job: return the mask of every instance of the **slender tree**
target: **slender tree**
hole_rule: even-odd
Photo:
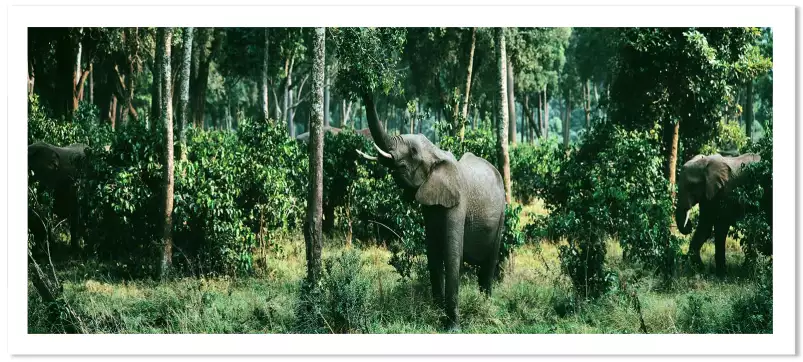
[[[506,86],[508,99],[507,102],[509,110],[508,112],[509,124],[508,130],[509,132],[508,140],[510,144],[516,145],[517,129],[517,120],[515,107],[514,78],[513,64],[508,60],[506,69],[507,75],[507,81]]]
[[[477,28],[473,26],[472,31],[472,36],[470,48],[469,53],[469,60],[467,72],[467,77],[464,97],[462,107],[460,125],[460,135],[461,143],[464,138],[465,131],[465,127],[467,120],[469,103],[470,101],[470,94],[472,79],[473,68],[475,48],[476,44],[476,36]]]
[[[161,34],[162,29],[158,27],[157,31],[154,55],[154,61],[152,67],[153,78],[151,100],[151,114],[150,121],[152,122],[162,118],[161,112],[163,108],[162,102],[163,100],[161,93],[163,91],[162,82],[162,71],[164,55],[163,52],[164,44],[161,43],[165,40]],[[113,107],[114,111],[116,114],[116,107]]]
[[[184,29],[183,36],[182,57],[179,86],[179,102],[177,115],[180,141],[180,160],[187,160],[186,147],[186,133],[188,113],[191,63],[194,28],[189,27]]]
[[[502,174],[505,186],[506,202],[509,204],[511,200],[511,191],[510,166],[508,148],[508,103],[507,80],[508,75],[507,70],[507,59],[505,45],[505,39],[504,28],[496,28],[495,33],[497,52],[498,80],[498,92],[499,96],[498,111],[499,119],[497,133],[497,139],[498,159],[502,169]]]
[[[164,80],[161,84],[162,89],[161,94],[162,98],[161,105],[162,124],[165,129],[165,148],[166,152],[165,159],[164,202],[163,249],[163,253],[160,271],[160,275],[163,279],[168,276],[172,263],[172,222],[173,200],[174,177],[173,126],[172,113],[171,82]],[[163,47],[159,51],[165,61],[162,62],[161,75],[163,80],[170,79],[171,69],[171,56],[172,28],[159,28],[160,45]]]
[[[754,120],[753,99],[753,79],[749,79],[746,83],[745,95],[746,101],[745,105],[744,114],[746,134],[749,140],[753,140],[753,124]]]
[[[322,229],[323,179],[323,98],[323,94],[325,66],[325,28],[316,28],[314,33],[313,48],[313,58],[312,75],[313,79],[312,112],[310,122],[309,161],[309,172],[310,186],[308,190],[307,209],[307,217],[304,229],[306,247],[307,269],[307,278],[314,285],[320,275],[321,269]]]
[[[259,80],[260,92],[259,96],[261,117],[265,119],[269,118],[269,100],[268,89],[269,81],[268,77],[269,63],[269,47],[270,43],[269,32],[269,28],[264,28],[264,44],[262,57],[261,72]]]

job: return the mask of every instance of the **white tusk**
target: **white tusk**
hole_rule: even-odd
[[[685,221],[683,226],[684,228],[688,225],[689,219],[689,217],[691,209],[689,209],[686,214],[686,216]]]
[[[365,158],[369,160],[376,161],[377,159],[378,158],[374,156],[370,156],[364,153],[359,150],[356,150],[358,154]]]
[[[379,153],[381,155],[386,158],[392,159],[393,157],[392,155],[384,151],[374,142],[373,144],[375,148]]]

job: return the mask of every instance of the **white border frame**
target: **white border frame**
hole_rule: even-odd
[[[558,355],[618,354],[637,355],[659,354],[684,355],[795,354],[796,350],[795,275],[795,210],[790,198],[780,198],[795,189],[795,172],[786,166],[773,169],[775,186],[775,204],[774,239],[783,241],[775,244],[774,271],[774,333],[770,335],[31,335],[27,334],[27,274],[25,213],[12,211],[26,208],[25,160],[20,157],[9,158],[8,189],[9,352],[15,355],[85,354],[102,355],[130,354],[145,355],[295,354],[312,355],[348,354],[353,355],[523,355],[527,354]],[[774,30],[774,165],[795,164],[795,8],[790,6],[465,6],[310,6],[140,6],[57,6],[10,6],[8,16],[9,53],[8,64],[8,151],[26,148],[27,110],[24,75],[27,71],[27,27],[76,26],[401,26],[768,26]]]

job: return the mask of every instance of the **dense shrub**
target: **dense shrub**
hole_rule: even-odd
[[[678,252],[679,240],[669,233],[672,213],[672,206],[667,182],[664,177],[657,129],[644,132],[630,132],[610,124],[601,124],[586,135],[582,148],[573,150],[558,172],[547,178],[547,187],[535,193],[544,200],[551,216],[535,220],[542,230],[533,234],[537,237],[551,239],[567,239],[568,245],[561,246],[560,255],[564,270],[571,278],[577,291],[588,297],[594,297],[604,293],[612,277],[604,268],[605,238],[617,236],[627,257],[669,276],[674,270],[674,262]]]
[[[708,155],[723,152],[733,152],[738,153],[748,145],[748,138],[742,126],[736,121],[724,121],[722,122],[717,122],[714,132],[714,137],[701,148],[700,153]]]
[[[369,316],[369,310],[371,283],[365,276],[364,266],[359,253],[356,249],[347,249],[336,256],[324,260],[324,271],[318,286],[312,286],[305,280],[302,287],[296,314],[297,331],[304,333],[363,333],[367,331]]]
[[[561,147],[556,138],[542,140],[538,145],[528,144],[520,144],[510,149],[510,165],[513,197],[525,204],[529,204],[535,196],[538,190],[543,190],[546,186],[547,179],[553,174],[559,172],[560,168],[560,163],[563,158],[559,156],[558,149]]]
[[[151,132],[140,123],[132,123],[123,129],[119,129],[111,141],[110,150],[94,149],[87,155],[89,169],[80,189],[80,198],[83,204],[82,210],[87,221],[88,240],[102,258],[121,261],[122,266],[132,273],[150,272],[155,262],[142,263],[143,259],[154,261],[161,238],[161,226],[163,222],[162,201],[164,176],[163,169],[164,142],[161,134]]]
[[[40,105],[38,95],[29,96],[28,111],[28,145],[40,141],[62,147],[75,143],[82,143],[95,148],[100,148],[110,144],[112,137],[112,131],[110,125],[101,123],[98,108],[91,103],[81,102],[77,111],[70,117],[66,119],[56,119],[49,116],[44,107]]]
[[[742,177],[744,182],[737,186],[731,196],[731,201],[743,210],[743,216],[734,224],[734,231],[741,236],[741,245],[748,262],[753,261],[758,254],[772,255],[772,212],[773,175],[772,130],[771,121],[766,136],[756,143],[748,146],[745,151],[759,153],[762,161],[745,166]]]

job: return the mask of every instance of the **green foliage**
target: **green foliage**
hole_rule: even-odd
[[[562,159],[558,151],[561,147],[556,138],[546,139],[536,145],[526,143],[520,144],[510,149],[510,165],[513,197],[523,204],[529,204],[536,195],[537,190],[543,190],[546,186],[547,179],[552,175],[559,172]]]
[[[367,165],[363,163],[359,167],[360,178],[354,184],[352,208],[351,214],[356,221],[353,232],[355,238],[365,240],[372,240],[386,244],[392,255],[389,262],[402,277],[410,277],[413,271],[415,258],[425,254],[425,234],[423,216],[420,206],[417,202],[403,198],[401,192],[389,173],[375,169],[379,173],[372,175],[371,168],[376,167],[373,163]]]
[[[561,248],[561,259],[563,267],[572,280],[576,290],[586,297],[596,297],[605,292],[612,279],[604,266],[604,237],[617,236],[627,257],[641,262],[665,276],[673,275],[675,258],[679,251],[679,240],[669,232],[672,213],[672,207],[668,185],[664,177],[657,129],[641,132],[629,132],[610,124],[604,124],[590,131],[582,147],[573,151],[557,173],[548,178],[546,187],[536,192],[546,203],[551,215],[535,220],[542,230],[528,230],[528,235],[547,240],[566,239],[569,244]]]
[[[744,182],[737,186],[731,195],[730,201],[742,209],[744,215],[735,224],[733,228],[736,233],[741,236],[741,245],[748,262],[753,262],[758,254],[772,255],[773,231],[773,221],[772,217],[773,209],[773,165],[772,148],[773,142],[771,122],[768,131],[768,135],[755,144],[750,144],[746,150],[760,154],[761,161],[747,165],[742,170],[742,178]]]
[[[83,216],[87,222],[88,238],[101,258],[118,260],[124,272],[139,275],[153,271],[156,259],[156,252],[161,239],[161,229],[164,218],[162,201],[164,177],[163,166],[164,144],[162,135],[152,133],[141,124],[132,124],[116,133],[109,151],[101,150],[94,151],[87,155],[89,169],[80,189],[79,199],[85,203],[82,208]]]
[[[729,151],[739,153],[748,144],[748,138],[745,132],[737,121],[724,121],[717,124],[714,136],[711,141],[704,145],[700,151],[701,154],[709,155],[722,152]]]
[[[318,285],[313,286],[305,279],[302,286],[296,316],[297,329],[302,333],[363,333],[367,331],[369,316],[369,304],[371,300],[371,281],[365,277],[364,261],[360,258],[360,253],[353,248],[342,252],[334,257],[324,260],[324,273]]]
[[[82,143],[98,149],[110,144],[112,136],[112,130],[108,124],[101,124],[98,109],[95,105],[85,102],[79,103],[79,108],[72,116],[59,119],[50,117],[44,107],[40,104],[39,97],[35,94],[28,99],[28,145],[40,141],[45,142],[56,146],[63,147],[76,143]]]

